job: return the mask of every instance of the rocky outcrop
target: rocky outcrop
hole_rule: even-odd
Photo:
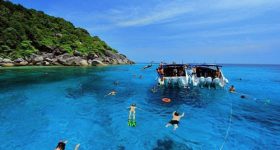
[[[107,64],[105,64],[101,61],[97,59],[92,59],[94,60],[88,60],[88,64],[94,66],[104,66]]]
[[[42,66],[58,65],[69,66],[102,66],[110,64],[132,64],[135,63],[126,58],[126,56],[118,53],[115,53],[109,50],[105,50],[103,54],[97,54],[93,53],[86,55],[78,51],[74,51],[73,55],[66,53],[66,51],[65,50],[53,47],[44,47],[44,50],[36,54],[33,54],[28,57],[14,59],[14,60],[9,59],[5,58],[0,58],[0,66],[6,67],[15,66],[37,65]]]
[[[1,59],[0,64],[2,67],[10,67],[14,66],[14,64],[12,60],[5,58],[6,59],[1,58],[0,61]]]
[[[23,66],[28,65],[28,62],[22,58],[17,58],[19,59],[14,60],[14,65],[19,66]]]

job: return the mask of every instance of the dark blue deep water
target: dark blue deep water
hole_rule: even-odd
[[[227,65],[223,67],[224,74],[229,80],[229,85],[234,84],[238,93],[234,94],[227,92],[227,88],[223,90],[164,88],[158,88],[157,93],[152,93],[150,89],[156,85],[156,78],[155,65],[152,69],[140,70],[146,64],[83,68],[79,67],[19,68],[0,68],[0,150],[49,150],[54,149],[59,140],[68,140],[66,150],[73,150],[76,143],[81,143],[80,150],[106,150],[110,149],[131,150],[189,150],[193,149],[212,150],[228,149],[251,150],[272,150],[280,149],[280,66],[272,65]],[[165,128],[165,124],[172,118],[171,113],[176,110],[185,113],[185,117],[181,119],[178,130],[174,131],[170,128]],[[127,126],[128,111],[127,107],[133,102],[141,109],[136,112],[137,128]],[[164,103],[160,100],[164,97],[172,98],[172,103]],[[112,90],[117,90],[116,96],[104,96]],[[245,99],[240,98],[241,94],[246,95]],[[119,84],[115,85],[116,80]]]

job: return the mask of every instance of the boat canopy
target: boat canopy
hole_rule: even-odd
[[[222,66],[221,65],[213,64],[190,64],[190,66],[195,67],[216,67],[221,68]]]
[[[182,67],[186,67],[189,65],[185,64],[167,64],[163,65],[163,68],[171,68]]]

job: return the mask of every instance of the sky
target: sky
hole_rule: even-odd
[[[47,14],[54,16],[63,18],[71,22],[77,27],[81,27],[87,30],[93,35],[97,35],[111,46],[131,59],[137,62],[147,62],[154,61],[194,63],[223,63],[246,64],[280,64],[280,0],[144,0],[39,0],[10,0],[14,3],[18,3],[28,8],[44,11]]]

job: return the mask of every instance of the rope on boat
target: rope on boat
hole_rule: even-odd
[[[233,111],[232,106],[232,99],[231,101],[231,108],[229,121],[226,133],[224,137],[224,140],[222,144],[219,149],[220,150],[222,150],[224,148],[224,144],[225,144],[228,137],[230,128],[231,128],[232,120]]]

